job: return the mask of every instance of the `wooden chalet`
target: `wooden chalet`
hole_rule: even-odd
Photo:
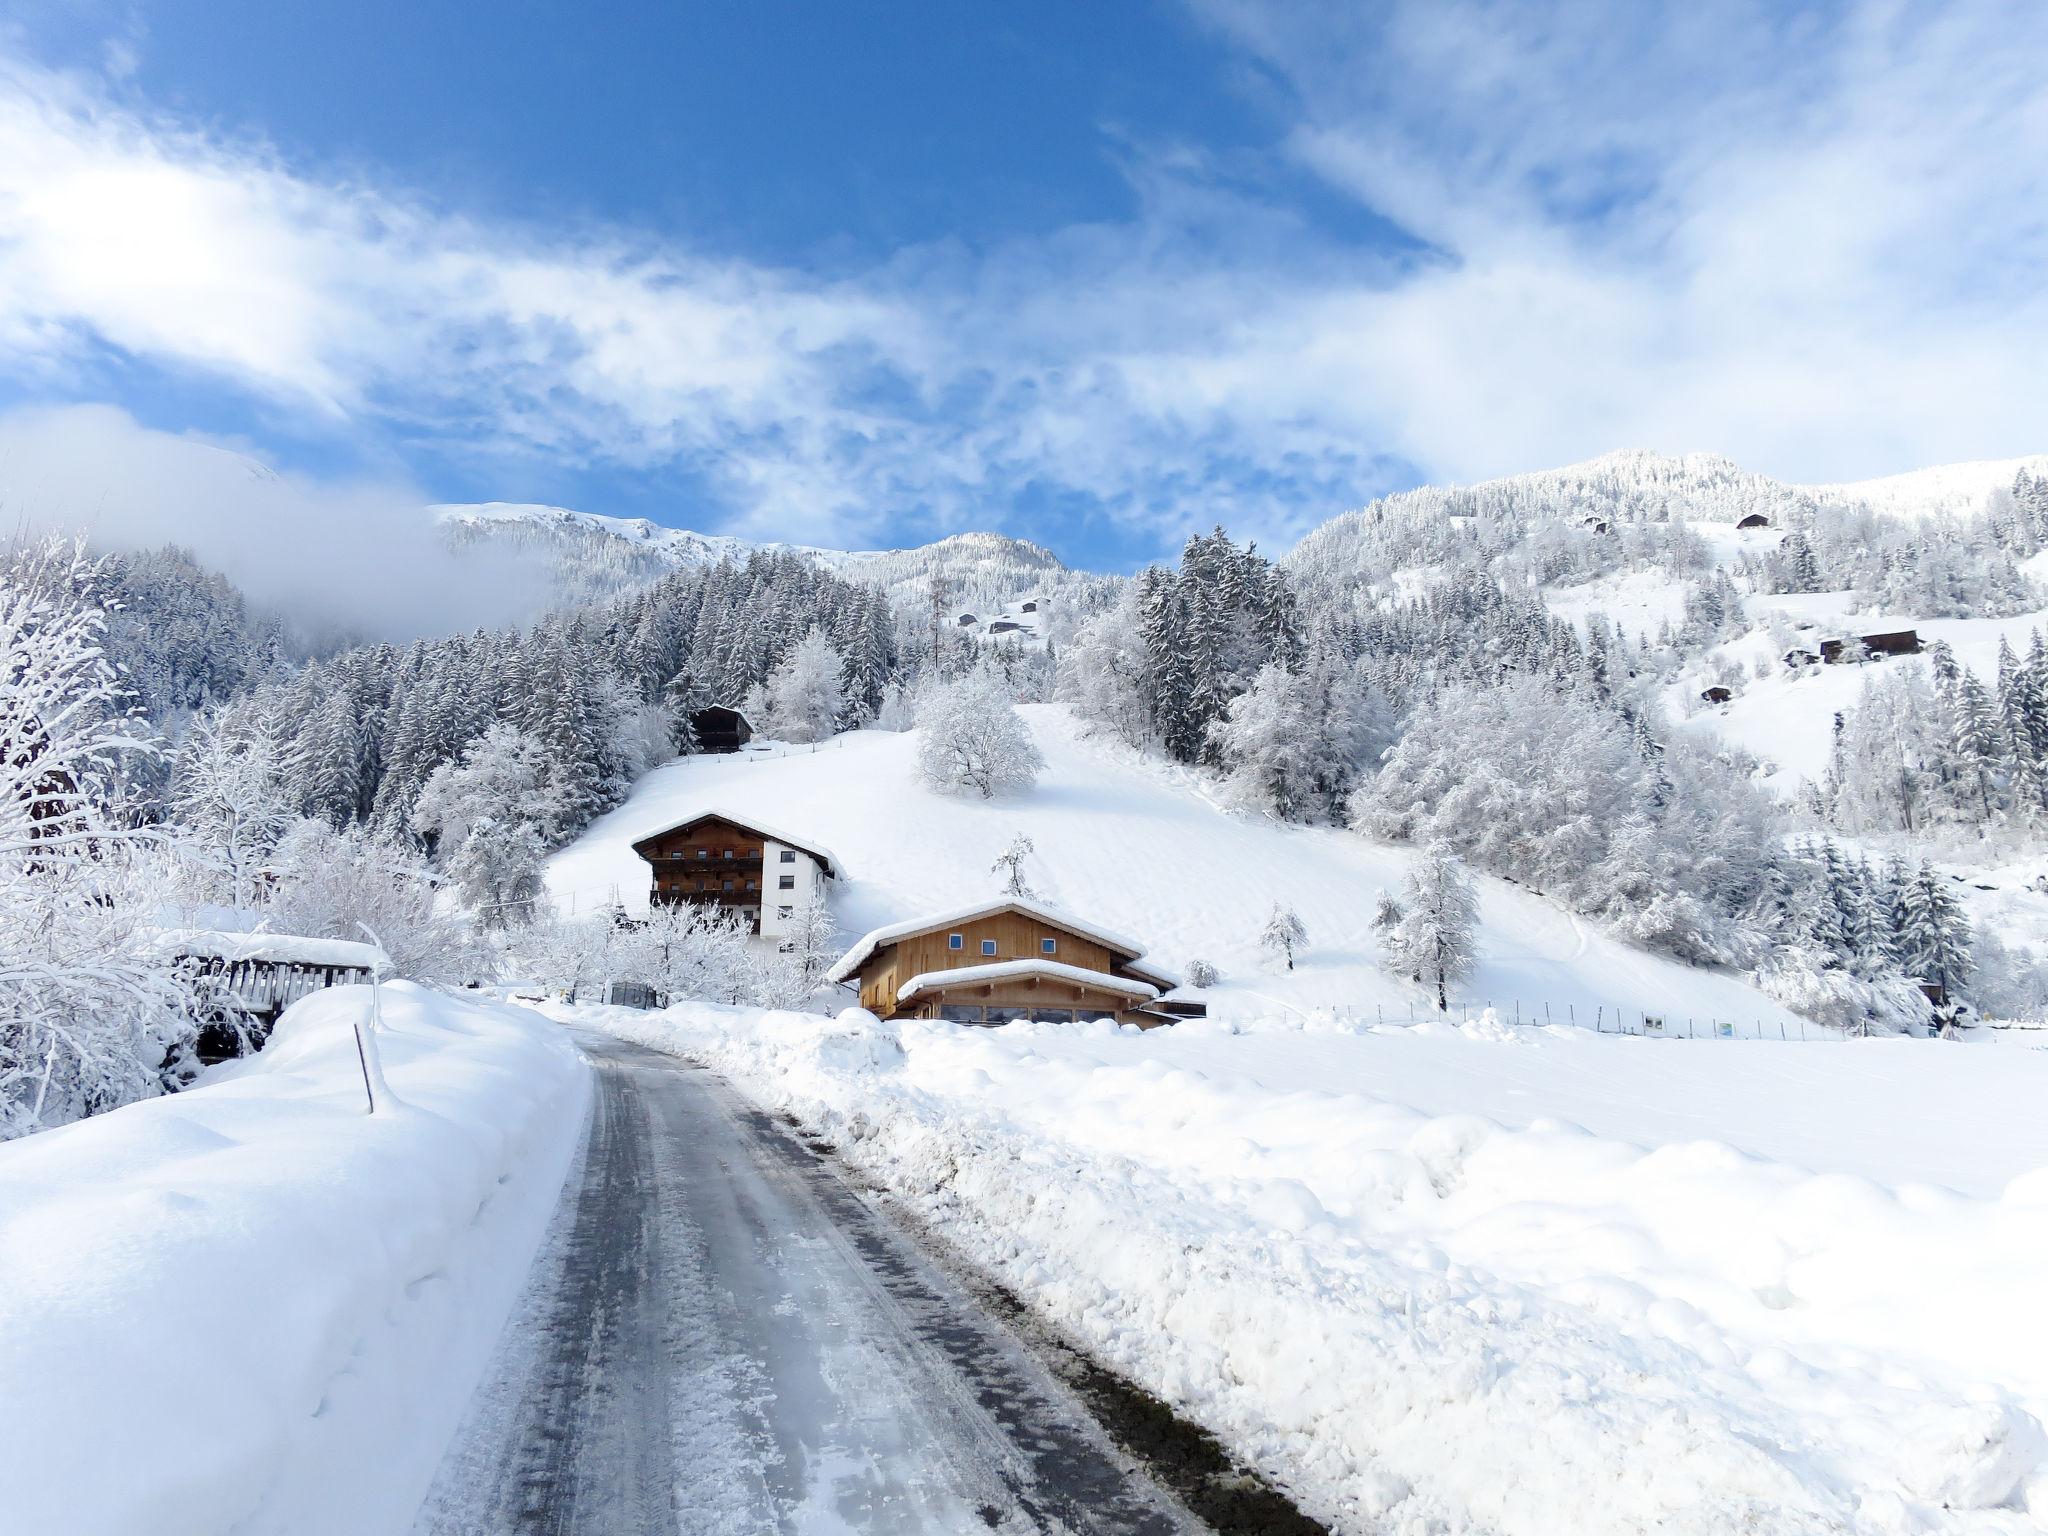
[[[1724,685],[1714,685],[1702,690],[1701,699],[1705,702],[1712,704],[1719,704],[1731,701],[1733,694],[1731,689]]]
[[[1204,1003],[1166,996],[1179,986],[1178,978],[1144,960],[1142,948],[1130,940],[1022,897],[1005,897],[965,909],[877,929],[860,940],[827,975],[831,981],[858,987],[861,1004],[882,1018],[913,1017],[987,1026],[1030,1019],[1070,1022],[1106,1017],[1150,1027],[1207,1012]]]
[[[1764,529],[1770,527],[1770,519],[1762,513],[1751,513],[1740,519],[1736,525],[1738,530],[1747,530]]]
[[[654,904],[688,903],[737,911],[755,933],[779,937],[793,921],[795,911],[825,880],[838,878],[843,870],[834,855],[819,845],[722,811],[706,810],[634,842],[633,848],[651,867],[650,901]]]
[[[751,740],[754,732],[751,724],[740,710],[723,706],[711,706],[692,712],[689,718],[692,736],[700,753],[721,754],[737,752]]]
[[[1909,655],[1921,653],[1923,647],[1915,629],[1882,632],[1853,637],[1829,639],[1821,641],[1821,659],[1828,664],[1847,664],[1864,656]]]

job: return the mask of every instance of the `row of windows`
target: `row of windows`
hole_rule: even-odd
[[[699,882],[697,887],[700,891],[709,892],[719,889],[728,892],[734,891],[736,887],[735,880],[725,879],[721,884],[707,879]],[[778,890],[793,890],[795,886],[795,878],[789,875],[785,875],[778,878]],[[743,882],[744,891],[751,892],[756,889],[757,882],[750,878]]]
[[[955,951],[963,950],[965,943],[964,934],[951,932],[948,936],[948,949]],[[1039,942],[1041,954],[1052,955],[1057,952],[1057,941],[1052,938],[1042,938]],[[981,944],[981,953],[985,956],[994,956],[998,953],[997,941],[993,939],[982,939]]]
[[[1105,1010],[1048,1008],[1036,1007],[1025,1008],[946,1004],[939,1009],[939,1017],[950,1022],[980,1025],[994,1025],[1031,1020],[1063,1023],[1086,1022],[1115,1015]]]
[[[729,860],[740,857],[752,860],[762,856],[753,850],[735,850],[731,848],[716,850],[705,847],[695,850],[695,857],[700,860],[708,860],[716,852],[719,857]],[[792,850],[784,849],[779,852],[778,862],[785,864],[795,864],[796,855]],[[686,851],[675,851],[668,855],[673,860],[685,860],[691,855]]]

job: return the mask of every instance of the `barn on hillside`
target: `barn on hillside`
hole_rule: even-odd
[[[1919,654],[1923,648],[1916,630],[1909,629],[1842,638],[1829,639],[1821,641],[1821,659],[1828,664],[1846,664],[1868,657]]]
[[[700,753],[735,753],[752,739],[753,729],[749,721],[738,709],[722,706],[711,706],[693,712],[690,716],[691,731]]]
[[[1740,519],[1736,526],[1738,530],[1764,529],[1770,527],[1770,519],[1762,513],[1752,513]]]

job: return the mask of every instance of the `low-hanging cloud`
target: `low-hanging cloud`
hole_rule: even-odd
[[[396,641],[527,619],[545,603],[547,571],[537,554],[492,546],[455,552],[442,540],[416,488],[394,483],[325,483],[275,472],[241,452],[146,428],[118,409],[105,406],[27,407],[0,417],[0,530],[74,533],[107,550],[145,549],[175,543],[229,578],[256,602],[277,610],[305,632]]]

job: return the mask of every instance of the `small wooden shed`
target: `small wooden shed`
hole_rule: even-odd
[[[710,706],[692,713],[690,717],[691,730],[700,752],[710,754],[738,752],[753,736],[753,727],[739,710],[724,706]]]
[[[1752,513],[1739,520],[1736,526],[1738,530],[1748,530],[1768,528],[1770,524],[1769,518],[1761,513]]]

